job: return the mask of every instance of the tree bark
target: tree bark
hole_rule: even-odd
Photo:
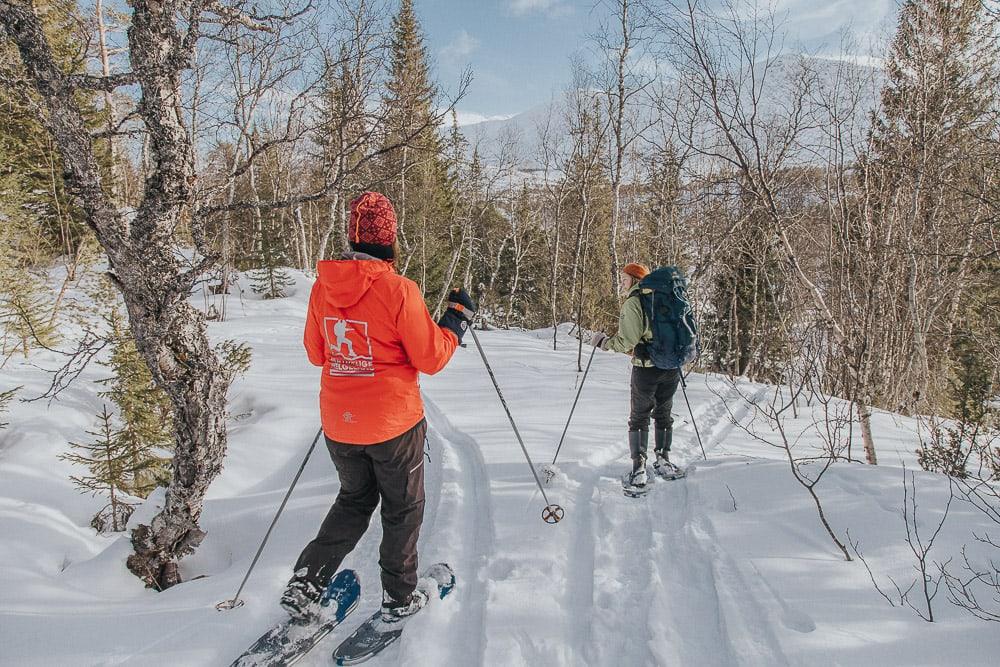
[[[339,217],[337,214],[342,192],[338,189],[333,192],[333,198],[330,204],[329,211],[329,216],[326,227],[322,234],[316,259],[317,262],[326,259],[330,240],[340,222]]]
[[[111,177],[108,190],[119,205],[123,201],[122,193],[120,188],[118,158],[116,142],[113,134],[116,128],[117,121],[112,94],[110,90],[105,90],[103,94],[105,109],[107,115],[106,128],[109,133],[108,142]],[[98,31],[98,50],[103,76],[108,77],[111,73],[109,51],[107,45],[107,30],[104,18],[103,0],[96,0],[96,12]]]
[[[871,465],[877,465],[877,458],[871,426],[871,407],[866,403],[860,400],[855,401],[856,409],[861,427],[863,444],[866,457],[866,462]]]

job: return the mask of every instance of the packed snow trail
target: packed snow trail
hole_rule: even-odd
[[[505,578],[528,580],[534,593],[549,592],[564,603],[548,620],[540,616],[536,633],[504,632],[503,625],[492,624],[485,664],[536,664],[553,660],[567,664],[656,664],[671,658],[689,662],[703,652],[718,659],[710,664],[732,664],[737,654],[727,634],[709,555],[694,536],[685,485],[698,481],[655,482],[655,488],[644,500],[623,497],[617,478],[629,466],[623,435],[624,416],[595,428],[588,416],[567,435],[567,456],[549,490],[554,502],[565,504],[567,519],[540,538],[567,555],[564,563],[540,563],[533,568],[529,558],[518,559],[517,552],[531,554],[530,544],[520,544],[521,534],[499,543],[494,563],[517,564],[516,569],[496,568],[496,586],[502,591]],[[548,405],[561,403],[556,396],[572,390],[572,375],[557,389],[548,381],[545,392],[538,392],[538,376],[528,373],[504,373],[504,367],[524,369],[525,349],[516,354],[498,355],[497,376],[530,445],[557,443],[561,424]],[[427,381],[428,392],[443,405],[463,400],[449,389],[466,386],[466,395],[488,391],[477,375],[486,373],[460,358],[450,372],[464,374],[457,382],[441,383],[435,377]],[[512,459],[516,446],[511,433],[496,432],[495,422],[478,410],[468,427],[489,457]],[[689,420],[678,419],[675,458],[683,462],[701,457]],[[521,522],[529,535],[540,529],[534,514],[542,503],[538,493],[524,487],[531,508],[525,508]],[[534,354],[559,357],[570,369],[576,364],[572,349],[554,353],[527,335],[519,346],[534,343]],[[787,662],[773,643],[762,640],[767,648],[754,651],[775,665]],[[596,381],[590,401],[622,391],[622,387]],[[715,435],[725,429],[721,412],[708,422],[709,432]],[[588,445],[583,460],[569,459],[580,456],[582,442]],[[483,333],[484,342],[498,339],[498,334]],[[518,482],[523,486],[530,482],[530,470]],[[607,439],[590,436],[594,432],[608,434]],[[666,508],[658,512],[653,503],[664,503]]]
[[[735,569],[726,566],[728,556],[722,552],[714,538],[711,520],[701,510],[704,501],[699,497],[698,472],[705,474],[709,468],[696,469],[680,484],[668,483],[656,505],[648,507],[654,516],[649,526],[654,538],[653,553],[661,554],[657,561],[659,585],[653,608],[669,616],[670,620],[662,624],[666,637],[656,644],[665,648],[656,654],[659,663],[721,665],[744,663],[778,666],[788,664],[781,649],[752,599],[744,595],[745,583]]]

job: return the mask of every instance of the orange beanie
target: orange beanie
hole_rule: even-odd
[[[637,280],[641,280],[647,276],[650,272],[649,268],[642,264],[638,263],[628,263],[621,271]]]

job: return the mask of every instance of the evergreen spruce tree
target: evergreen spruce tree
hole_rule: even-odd
[[[282,234],[283,229],[281,213],[277,211],[269,211],[265,212],[255,208],[252,212],[251,222],[253,230],[254,243],[251,261],[253,269],[250,273],[251,289],[266,299],[282,298],[287,296],[287,289],[294,283],[286,268],[290,264],[286,244]],[[279,167],[271,160],[280,159],[272,151],[261,164],[249,166],[248,175],[249,194],[255,201],[276,199],[282,196],[274,186],[274,180],[267,178],[269,170],[274,170]],[[248,139],[248,153],[253,153],[264,140],[255,128]]]
[[[24,75],[15,46],[0,42],[0,354],[8,355],[15,351],[27,356],[33,347],[54,345],[59,341],[55,321],[60,299],[54,298],[47,282],[46,270],[57,255],[73,256],[90,233],[83,221],[82,213],[72,202],[65,190],[61,160],[49,134],[40,122],[37,101],[30,86],[23,85]],[[83,73],[85,60],[83,56],[88,37],[86,24],[73,0],[37,0],[31,4],[62,68],[67,73]],[[79,100],[88,124],[96,128],[101,122],[101,115],[96,110],[96,96],[81,94]],[[103,140],[98,140],[95,145],[99,151]]]
[[[649,160],[647,177],[644,189],[644,201],[639,213],[640,219],[640,238],[647,238],[651,240],[649,251],[652,266],[683,265],[685,246],[676,224],[677,215],[682,185],[680,159],[674,146],[669,144],[666,148],[656,152]]]
[[[756,381],[781,382],[787,354],[786,333],[781,326],[784,313],[785,269],[777,249],[771,241],[774,237],[763,214],[753,210],[749,197],[743,197],[748,209],[741,216],[742,222],[733,230],[726,252],[722,253],[715,265],[711,293],[712,306],[705,318],[706,357],[716,370],[734,376],[746,376]]]
[[[117,408],[122,427],[115,433],[116,443],[127,456],[128,490],[136,496],[145,497],[158,486],[164,486],[169,482],[171,471],[168,449],[172,441],[173,411],[166,394],[154,384],[147,366],[137,350],[129,329],[117,306],[112,306],[106,317],[112,350],[110,359],[102,364],[112,370],[112,377],[101,382],[109,388],[101,394],[110,399]]]
[[[237,377],[242,375],[249,369],[252,359],[252,349],[248,344],[238,342],[232,339],[228,339],[216,346],[215,350],[222,361],[223,372],[225,372],[230,383]]]
[[[19,59],[13,45],[0,42],[0,81],[17,81],[16,87],[0,86],[0,180],[11,178],[15,181],[24,206],[31,210],[33,223],[37,228],[38,238],[50,243],[49,251],[71,254],[81,239],[89,233],[83,221],[82,212],[74,206],[65,191],[61,160],[51,138],[42,125],[29,87],[19,83],[23,80]],[[41,19],[46,35],[64,71],[83,73],[85,60],[83,54],[89,37],[87,23],[73,0],[34,0],[31,7]],[[81,101],[88,121],[96,129],[102,122],[101,114],[96,110],[96,96]],[[102,141],[96,141],[99,154],[103,154]]]
[[[316,142],[323,150],[324,167],[331,171],[335,169],[342,171],[347,167],[356,164],[363,151],[364,147],[360,142],[365,133],[365,118],[363,106],[364,101],[357,79],[360,73],[353,71],[349,50],[343,45],[339,52],[338,58],[340,65],[339,71],[330,70],[324,78],[320,102],[322,121],[316,136]],[[339,159],[345,159],[345,164],[336,164]]]
[[[577,325],[586,329],[612,330],[616,326],[621,305],[617,295],[613,299],[611,293],[601,281],[610,275],[611,257],[606,253],[596,251],[595,239],[606,238],[611,217],[611,185],[606,166],[609,162],[605,138],[601,102],[586,91],[578,91],[570,94],[572,117],[570,124],[573,148],[567,162],[562,166],[565,186],[570,192],[564,210],[567,222],[567,261],[572,263],[570,271],[563,273],[562,290],[566,306]]]
[[[995,38],[1000,18],[991,15],[980,0],[907,0],[902,7],[897,31],[886,66],[888,80],[881,93],[882,109],[873,124],[874,155],[897,176],[913,175],[919,169],[963,166],[955,159],[961,150],[973,148],[976,156],[980,152],[970,141],[973,137],[987,138],[994,126],[995,95],[1000,76],[997,66],[1000,52]],[[920,165],[919,153],[932,150],[932,163]],[[898,185],[905,188],[907,179]]]
[[[363,65],[363,59],[353,58],[346,46],[342,46],[337,57],[341,65],[338,71],[330,70],[324,78],[320,103],[321,122],[314,137],[320,153],[313,178],[317,184],[338,183],[330,195],[320,202],[328,221],[321,236],[318,259],[334,257],[347,248],[345,234],[347,204],[352,194],[362,190],[373,181],[372,167],[359,165],[366,150],[365,102],[359,80],[363,73],[355,70]]]
[[[81,492],[107,496],[109,502],[94,516],[91,525],[100,532],[110,531],[117,532],[124,531],[128,520],[133,511],[133,506],[127,499],[134,483],[133,453],[130,449],[127,438],[121,438],[121,432],[114,430],[111,415],[105,405],[98,417],[97,430],[86,432],[95,438],[91,443],[70,443],[73,452],[61,454],[59,458],[87,468],[88,474],[69,477]]]
[[[471,172],[480,170],[478,151],[473,151],[472,162],[466,171],[466,152],[469,144],[460,131],[456,114],[453,110],[445,163],[448,189],[455,193],[462,192],[461,206],[456,200],[450,208],[450,218],[441,221],[441,235],[444,242],[438,253],[444,260],[438,291],[434,295],[434,285],[428,285],[425,289],[428,295],[428,304],[434,317],[438,317],[445,306],[445,300],[449,291],[455,286],[455,280],[463,261],[471,261],[471,238],[473,213],[478,206],[480,194]]]
[[[56,343],[56,332],[52,322],[53,303],[44,279],[32,268],[43,261],[49,251],[48,244],[37,227],[37,211],[28,201],[24,194],[25,181],[17,174],[0,175],[0,336],[0,353],[7,355],[17,351],[26,357],[34,346],[50,346]]]
[[[971,474],[977,479],[1000,479],[1000,411],[995,402],[1000,380],[1000,368],[990,362],[989,348],[991,332],[985,327],[986,308],[996,309],[996,297],[992,296],[992,302],[977,303],[971,308],[973,320],[964,323],[968,331],[987,332],[980,335],[964,332],[956,336],[951,346],[951,353],[955,363],[947,383],[951,420],[932,419],[927,440],[922,442],[917,452],[919,465],[925,470],[944,473],[952,477],[965,478]],[[1000,271],[995,271],[992,282],[994,289],[1000,289]]]
[[[44,279],[31,270],[14,267],[0,268],[0,278],[3,282],[0,292],[0,326],[4,330],[2,350],[5,355],[17,349],[26,359],[32,348],[39,346],[48,347],[56,343],[56,331],[51,322],[51,317],[53,305]]]
[[[266,299],[272,299],[283,298],[287,296],[287,289],[294,284],[294,280],[286,268],[289,262],[279,232],[270,215],[261,225],[254,263],[257,267],[250,272],[251,288],[254,292],[260,294]]]
[[[402,0],[399,12],[393,19],[393,36],[390,72],[384,103],[388,110],[385,133],[385,145],[406,144],[387,152],[378,167],[378,185],[394,204],[399,222],[399,235],[404,257],[399,264],[400,270],[419,283],[429,295],[436,295],[446,277],[450,257],[442,250],[454,212],[455,197],[449,176],[440,119],[435,116],[434,107],[437,90],[430,80],[428,57],[420,25],[415,13],[412,0]]]

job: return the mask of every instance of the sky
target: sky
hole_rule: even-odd
[[[574,54],[585,54],[589,48],[587,41],[598,29],[605,11],[598,0],[416,0],[415,7],[423,27],[429,52],[436,63],[437,78],[443,90],[454,90],[463,70],[471,66],[475,80],[459,107],[461,123],[514,115],[547,102],[567,87],[571,80],[571,60]],[[831,54],[840,52],[840,32],[849,27],[862,46],[893,31],[897,0],[770,0],[780,15],[785,15],[790,44],[798,50]]]

